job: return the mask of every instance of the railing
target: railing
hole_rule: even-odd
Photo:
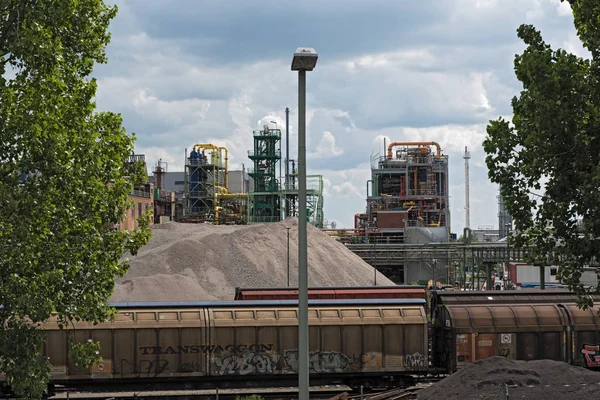
[[[224,163],[222,162],[214,163],[210,162],[205,158],[201,159],[188,159],[186,165],[189,166],[194,166],[199,167],[197,166],[206,167],[211,167],[224,168]]]
[[[263,130],[265,129],[261,130],[254,130],[253,132],[253,136],[256,137],[270,137],[268,136],[275,137],[281,137],[281,130],[279,129],[271,129]]]
[[[266,216],[262,217],[258,216],[250,216],[249,219],[249,223],[270,223],[277,222],[281,221],[281,217],[277,216]]]
[[[149,198],[151,197],[151,193],[146,191],[135,190],[131,190],[130,193],[131,196],[147,198]]]
[[[266,151],[262,152],[262,151],[257,153],[253,150],[248,150],[248,156],[251,157],[255,157],[253,156],[260,157],[276,157],[280,158],[281,156],[281,151],[277,148],[274,152],[270,152]]]

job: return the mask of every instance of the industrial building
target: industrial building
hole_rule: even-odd
[[[150,181],[144,182],[133,182],[133,187],[129,194],[129,198],[132,202],[132,206],[130,210],[127,210],[122,221],[115,227],[120,230],[126,230],[131,231],[137,229],[139,225],[138,218],[149,211],[153,211],[154,197],[154,184]],[[128,169],[135,163],[142,163],[147,176],[147,169],[145,155],[141,154],[131,154],[125,162],[125,168]],[[151,219],[150,224],[154,223]]]
[[[374,252],[381,247],[407,244],[416,245],[448,242],[450,238],[450,219],[448,173],[448,156],[442,154],[441,146],[435,142],[391,142],[387,148],[387,155],[372,159],[371,178],[367,183],[366,211],[355,215],[354,229],[346,230],[329,230],[330,234],[346,243],[358,246],[372,247]],[[371,258],[369,262],[391,279],[398,283],[413,282],[422,279],[422,264],[411,261],[400,262],[396,259],[382,257],[378,259]],[[431,269],[445,270],[445,264],[441,261],[432,264]]]
[[[208,143],[194,145],[189,153],[185,151],[185,167],[183,172],[167,172],[168,165],[159,160],[149,180],[157,186],[154,194],[155,214],[155,222],[159,223],[166,220],[175,220],[183,222],[204,222],[218,224],[247,224],[276,222],[291,216],[297,216],[298,206],[298,195],[296,161],[285,156],[285,177],[282,172],[281,131],[264,125],[263,129],[253,131],[253,149],[248,151],[248,157],[254,166],[248,171],[244,168],[240,171],[229,171],[229,153],[227,148]],[[322,229],[324,223],[323,200],[323,179],[321,175],[307,175],[307,214],[309,223]]]

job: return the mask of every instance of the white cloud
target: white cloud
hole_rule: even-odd
[[[150,89],[144,88],[137,92],[133,100],[133,108],[146,118],[151,119],[160,119],[169,123],[176,124],[182,124],[190,120],[204,120],[210,108],[211,103],[208,100],[190,99],[165,101],[160,99],[151,93]]]
[[[412,49],[395,52],[388,52],[372,54],[360,57],[356,60],[344,61],[342,64],[347,71],[355,74],[363,72],[365,70],[373,70],[395,68],[428,68],[434,66],[439,61],[435,55],[428,49]]]
[[[332,159],[339,156],[343,154],[344,150],[337,146],[335,137],[332,133],[328,131],[324,131],[322,136],[317,146],[317,150],[313,153],[309,153],[308,157],[321,158],[327,158]]]
[[[572,10],[570,5],[568,1],[555,0],[551,0],[552,4],[556,5],[556,10],[558,15],[561,16],[572,16]]]
[[[330,28],[337,35],[319,35],[311,39],[320,55],[319,64],[307,81],[307,133],[308,173],[324,175],[325,219],[337,221],[339,227],[352,227],[354,213],[365,211],[366,181],[371,176],[370,155],[386,153],[382,141],[437,141],[450,159],[451,214],[454,231],[461,232],[464,224],[464,147],[468,146],[471,153],[471,225],[497,224],[496,186],[489,182],[482,146],[487,121],[510,113],[510,99],[521,89],[513,73],[513,57],[523,46],[514,33],[518,24],[532,22],[540,27],[548,41],[580,54],[582,50],[569,18],[565,18],[566,3],[531,0],[458,0],[451,2],[440,2],[435,7],[439,14],[429,14],[423,20],[424,4],[412,3],[407,17],[420,21],[418,40],[407,42],[395,23],[388,27],[389,45],[381,46],[381,31],[362,29],[361,36],[368,45],[356,50],[348,38],[353,28],[344,21],[331,20]],[[171,26],[158,17],[148,22],[148,6],[119,0],[119,15],[111,27],[114,34],[109,49],[109,64],[98,68],[98,108],[122,113],[125,127],[137,133],[136,151],[145,153],[150,166],[160,158],[168,162],[171,171],[183,168],[185,148],[199,142],[224,145],[230,150],[230,168],[251,167],[247,152],[253,148],[252,131],[273,120],[285,134],[285,107],[290,107],[290,152],[293,159],[297,151],[297,74],[289,70],[289,54],[275,51],[280,42],[295,42],[297,31],[289,32],[284,28],[296,18],[297,12],[277,14],[282,28],[276,36],[261,30],[235,31],[241,21],[214,8],[211,15],[221,20],[209,34],[200,34],[195,20],[186,20],[189,15],[202,15],[209,5],[189,1],[186,12],[168,9]],[[221,43],[231,43],[229,35],[239,39],[244,34],[243,44],[260,43],[262,48],[254,57],[236,58],[243,49],[222,47]],[[260,18],[260,7],[249,7],[242,18]],[[382,20],[372,18],[372,28],[379,28]],[[153,8],[170,7],[165,3],[153,2]],[[186,21],[189,25],[173,23],[173,17]],[[306,10],[308,6],[299,2],[296,11]],[[354,2],[347,2],[346,8],[358,7]],[[234,54],[228,60],[222,53]],[[547,20],[551,29],[543,26]]]
[[[448,125],[425,128],[403,128],[403,137],[409,137],[414,141],[431,141],[438,142],[442,147],[443,153],[455,152],[461,155],[464,151],[465,145],[471,150],[480,148],[486,134],[486,126],[482,124],[480,125],[471,125],[467,126],[453,125]]]

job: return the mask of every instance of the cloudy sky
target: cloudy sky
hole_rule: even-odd
[[[169,171],[183,171],[185,148],[202,141],[228,146],[234,169],[251,166],[246,151],[252,148],[252,131],[273,120],[285,127],[285,107],[292,109],[290,146],[294,155],[297,147],[297,74],[290,70],[292,54],[297,47],[314,47],[320,55],[316,70],[308,73],[307,128],[308,174],[323,174],[325,185],[325,218],[339,227],[352,227],[354,213],[365,211],[365,184],[370,175],[370,156],[383,152],[383,138],[394,141],[438,141],[450,159],[452,231],[461,232],[464,226],[464,146],[471,151],[471,227],[490,225],[497,228],[497,187],[488,181],[482,145],[488,120],[511,115],[510,100],[521,88],[513,73],[513,57],[525,48],[515,35],[520,23],[533,23],[553,46],[584,55],[574,29],[570,6],[557,0],[323,0],[319,1],[255,0],[202,1],[188,0],[118,0],[119,12],[111,26],[112,42],[108,49],[109,64],[97,67],[99,108],[122,113],[126,130],[137,133],[136,153],[145,153],[149,164],[154,166],[159,158],[169,163]]]

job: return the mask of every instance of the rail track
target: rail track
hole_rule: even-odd
[[[240,400],[255,395],[265,400],[289,400],[298,398],[298,387],[289,387],[281,386],[281,387],[209,389],[183,390],[135,390],[119,391],[115,390],[97,391],[90,391],[70,389],[57,387],[56,394],[51,399],[89,399],[128,400],[132,399],[171,400],[187,399],[194,400]],[[381,388],[370,388],[368,393],[361,393],[345,385],[320,385],[310,386],[311,400],[403,400],[416,399],[418,391],[428,387],[441,380],[444,376],[420,377],[415,385],[410,387],[389,389]]]
[[[91,399],[124,400],[134,399],[169,400],[189,399],[198,400],[220,400],[243,399],[248,396],[257,395],[262,399],[269,400],[289,400],[298,398],[298,389],[295,387],[272,387],[270,388],[257,388],[219,389],[185,390],[148,391],[104,392],[95,392],[75,391],[69,390],[59,391],[50,399]],[[322,386],[314,386],[310,388],[311,399],[320,400],[327,400],[342,393],[346,393],[352,390],[350,387],[343,385],[324,385]]]
[[[330,398],[329,400],[403,400],[416,399],[419,391],[432,385],[434,383],[427,383],[401,389],[395,389],[383,391],[378,393],[374,393],[358,395],[350,395],[346,392]]]

